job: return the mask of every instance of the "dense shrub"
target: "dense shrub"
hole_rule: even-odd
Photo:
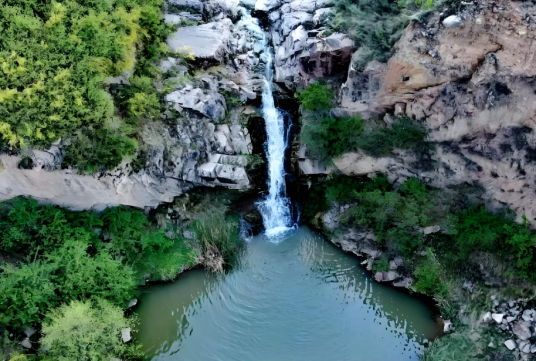
[[[222,273],[224,264],[234,260],[237,256],[242,244],[239,234],[239,223],[237,217],[226,217],[222,214],[216,214],[209,218],[194,221],[190,228],[200,243],[202,250],[204,259],[204,265],[213,271]]]
[[[353,150],[360,149],[370,156],[379,157],[391,154],[394,149],[411,149],[421,152],[428,152],[430,146],[425,140],[426,132],[424,128],[407,117],[397,117],[390,128],[374,128],[366,129],[364,122],[360,117],[335,119],[331,118],[322,118],[315,115],[308,115],[301,133],[301,142],[306,144],[312,156],[320,159],[327,155],[334,158]]]
[[[319,83],[315,83],[310,85],[304,90],[298,89],[295,95],[299,103],[302,105],[304,109],[313,111],[320,110],[329,110],[334,100],[334,94],[333,90],[326,86]]]
[[[355,192],[372,191],[377,190],[384,192],[392,190],[392,188],[384,174],[379,174],[371,180],[367,178],[348,177],[343,175],[334,175],[327,181],[322,183],[314,184],[308,192],[308,198],[304,207],[304,217],[310,220],[320,212],[326,212],[330,207],[331,202],[349,203],[356,200]]]
[[[449,297],[449,290],[447,286],[441,278],[440,273],[441,273],[441,269],[431,249],[428,249],[426,258],[416,266],[414,273],[417,278],[417,282],[415,284],[415,288],[420,292],[432,296],[444,298]]]
[[[313,148],[319,147],[331,157],[338,157],[344,153],[356,148],[358,140],[363,131],[363,121],[360,117],[336,119],[327,117],[322,119],[320,123],[315,123],[306,126],[302,135],[302,142]]]
[[[16,328],[38,324],[47,309],[72,300],[85,300],[95,295],[122,307],[135,294],[135,289],[145,275],[150,274],[152,279],[164,280],[173,278],[182,270],[195,264],[197,252],[185,243],[181,235],[171,239],[162,230],[155,230],[143,213],[137,210],[120,207],[109,209],[101,215],[91,212],[73,212],[54,206],[41,206],[34,200],[20,197],[0,204],[0,251],[18,252],[27,255],[29,264],[5,267],[0,274],[0,312],[3,316],[3,321]]]
[[[500,252],[507,256],[511,256],[515,261],[515,267],[522,276],[527,277],[531,276],[532,272],[529,274],[528,269],[532,266],[534,258],[533,248],[536,243],[536,237],[531,234],[526,217],[523,217],[523,223],[519,224],[509,217],[492,214],[484,208],[480,208],[475,206],[456,214],[450,221],[451,225],[449,233],[454,239],[459,259],[465,259],[472,253],[476,251],[493,253]]]
[[[98,298],[94,298],[90,301],[74,301],[64,304],[48,313],[46,321],[43,326],[41,344],[49,350],[46,355],[45,360],[64,361],[78,360],[83,361],[95,361],[108,360],[116,358],[126,360],[136,359],[142,355],[136,345],[123,343],[121,336],[121,329],[135,326],[132,320],[125,319],[122,309]]]
[[[9,0],[0,5],[0,27],[3,31],[0,41],[0,61],[3,65],[0,75],[0,143],[12,146],[48,146],[57,139],[71,135],[78,129],[76,140],[68,149],[67,164],[74,165],[83,160],[82,155],[94,150],[100,154],[91,154],[90,160],[79,164],[83,170],[96,170],[99,157],[103,157],[102,167],[110,168],[118,164],[120,157],[130,153],[133,143],[126,138],[131,134],[117,130],[113,132],[105,126],[115,112],[113,99],[105,90],[104,79],[133,69],[138,54],[147,69],[166,48],[160,44],[171,29],[160,18],[161,0],[139,1],[120,0],[116,1],[97,0],[89,2],[68,1],[64,2],[25,0]],[[140,114],[155,106],[155,94],[136,92],[129,101],[131,112]]]
[[[0,322],[11,326],[20,329],[25,326],[39,323],[47,309],[60,301],[55,291],[57,286],[54,281],[54,274],[55,268],[53,264],[36,261],[27,265],[23,265],[18,269],[12,266],[7,265],[1,267],[0,280]]]
[[[409,117],[397,117],[393,123],[391,129],[387,128],[374,129],[364,133],[355,142],[355,147],[361,149],[366,153],[374,157],[384,156],[390,154],[394,148],[403,149],[410,149],[422,150],[427,144],[425,140],[426,130],[421,126],[414,123]]]
[[[353,0],[332,0],[333,10],[324,23],[331,29],[341,32],[347,32],[354,38],[359,49],[354,56],[353,60],[358,69],[362,70],[368,61],[375,59],[381,62],[386,62],[394,52],[393,47],[401,36],[404,29],[409,23],[414,14],[423,10],[432,10],[442,1],[436,0]]]

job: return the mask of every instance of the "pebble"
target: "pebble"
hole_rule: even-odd
[[[508,341],[504,341],[506,342],[504,343],[506,347],[510,350],[514,350],[516,347],[516,343],[512,340],[506,340]]]
[[[493,313],[491,316],[496,323],[498,324],[502,323],[502,322],[504,315],[505,314],[499,313]]]

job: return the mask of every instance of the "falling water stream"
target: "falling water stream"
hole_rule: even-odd
[[[266,146],[266,154],[268,162],[268,196],[258,204],[263,220],[266,235],[274,242],[280,241],[289,235],[287,231],[295,229],[290,209],[290,202],[286,195],[284,160],[287,143],[284,118],[282,113],[275,106],[272,87],[273,73],[273,58],[272,49],[264,32],[261,28],[257,19],[252,17],[248,11],[242,8],[242,17],[238,26],[244,25],[257,39],[261,53],[261,57],[265,65],[262,92],[262,114],[265,121],[267,137]]]
[[[424,338],[433,339],[441,332],[441,326],[433,318],[434,310],[423,302],[384,284],[373,282],[356,257],[346,254],[303,225],[298,229],[292,217],[290,200],[286,197],[284,159],[287,142],[283,115],[275,106],[272,91],[272,50],[266,35],[255,18],[244,10],[239,25],[245,26],[258,41],[255,47],[265,65],[262,94],[262,114],[265,120],[267,136],[266,151],[268,162],[268,194],[258,204],[265,226],[264,234],[249,239],[238,260],[229,273],[215,276],[200,269],[187,272],[172,283],[148,287],[136,310],[140,321],[139,333],[135,337],[142,343],[147,360],[222,361],[415,361],[423,351],[422,342]]]

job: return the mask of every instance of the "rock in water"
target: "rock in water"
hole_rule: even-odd
[[[382,282],[383,278],[383,273],[381,272],[377,272],[374,277],[374,279],[378,282]]]
[[[137,299],[133,299],[131,300],[130,300],[128,305],[127,308],[129,308],[133,307],[137,305],[138,301]]]
[[[530,338],[531,336],[531,332],[529,328],[530,327],[530,323],[523,321],[522,322],[518,322],[514,323],[512,327],[512,331],[519,339],[524,341]]]
[[[458,27],[464,24],[462,20],[459,16],[455,15],[451,15],[443,20],[443,24],[446,28],[457,27]]]
[[[483,320],[484,322],[488,322],[492,320],[491,313],[492,312],[486,312],[483,316]]]

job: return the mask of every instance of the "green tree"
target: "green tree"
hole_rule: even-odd
[[[319,83],[310,84],[305,90],[298,89],[295,95],[298,101],[303,107],[305,109],[314,111],[317,110],[329,110],[331,107],[334,100],[334,94],[333,90],[326,86]]]
[[[0,322],[11,326],[18,329],[39,323],[48,308],[56,302],[59,298],[55,291],[56,287],[54,280],[55,265],[37,261],[22,266],[19,268],[9,265],[2,266],[0,274]]]
[[[108,361],[112,358],[118,358],[126,360],[141,356],[139,350],[136,346],[123,343],[121,336],[121,329],[133,327],[133,322],[124,317],[122,309],[98,298],[94,298],[90,301],[73,301],[68,304],[64,304],[48,313],[46,321],[43,325],[41,345],[49,349],[46,360],[69,361],[75,360],[84,361]]]

